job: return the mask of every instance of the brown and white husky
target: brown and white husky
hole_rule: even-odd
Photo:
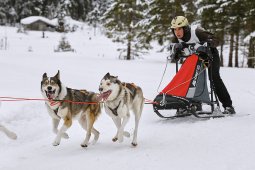
[[[97,94],[93,92],[89,92],[85,90],[80,90],[68,88],[64,86],[60,79],[60,75],[59,71],[54,77],[48,77],[46,73],[43,74],[41,84],[41,92],[44,97],[49,100],[45,102],[49,115],[51,116],[53,125],[53,132],[57,134],[57,135],[53,143],[54,147],[60,144],[61,138],[69,138],[66,132],[68,128],[72,125],[74,118],[77,118],[81,126],[87,131],[85,139],[81,144],[82,147],[87,147],[92,132],[94,134],[94,138],[93,143],[96,143],[99,137],[99,132],[93,127],[94,123],[100,114],[101,110],[100,103],[97,102]],[[61,119],[63,119],[63,123],[62,127],[58,130],[58,126]],[[72,101],[70,102],[64,102],[66,101]],[[81,102],[82,104],[78,103]]]

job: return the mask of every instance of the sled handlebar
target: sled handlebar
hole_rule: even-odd
[[[208,59],[212,59],[210,49],[210,44],[206,42],[194,43],[189,43],[181,42],[179,43],[171,43],[170,46],[170,59],[175,60],[181,58],[186,58],[192,54],[199,54],[203,53],[208,55]]]

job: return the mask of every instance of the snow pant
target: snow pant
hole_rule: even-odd
[[[214,90],[216,94],[217,95],[219,100],[222,104],[224,108],[232,106],[232,101],[227,89],[222,80],[220,76],[220,59],[218,51],[216,48],[211,48],[212,53],[213,57],[213,61],[212,62],[209,66],[209,79],[213,81]],[[212,68],[212,69],[210,68],[211,66]]]

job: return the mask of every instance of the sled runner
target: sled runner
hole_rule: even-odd
[[[198,118],[212,118],[225,117],[222,113],[219,108],[219,102],[217,97],[214,92],[212,79],[209,81],[210,89],[210,95],[209,93],[207,83],[207,75],[206,71],[208,66],[212,57],[211,55],[209,46],[206,43],[202,45],[198,44],[185,44],[189,47],[184,50],[189,53],[187,56],[183,55],[179,57],[185,59],[180,69],[178,71],[178,59],[176,62],[176,74],[167,86],[155,97],[153,107],[154,111],[159,117],[164,118],[174,118],[190,116],[192,115]],[[176,115],[166,115],[159,112],[163,110],[177,110]],[[211,106],[209,111],[202,111],[202,104],[206,104]],[[176,54],[174,47],[170,56],[172,60]],[[206,62],[202,57],[202,55],[204,59],[206,53]],[[212,69],[212,67],[209,68]]]

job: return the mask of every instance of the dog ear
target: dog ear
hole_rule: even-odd
[[[112,77],[112,81],[116,83],[118,82],[118,76],[114,76],[116,77]]]
[[[104,79],[110,78],[110,73],[108,72],[104,77]]]
[[[47,73],[44,73],[42,78],[45,79],[47,78]]]
[[[60,79],[60,71],[58,70],[57,74],[53,77],[56,77],[58,79]]]

